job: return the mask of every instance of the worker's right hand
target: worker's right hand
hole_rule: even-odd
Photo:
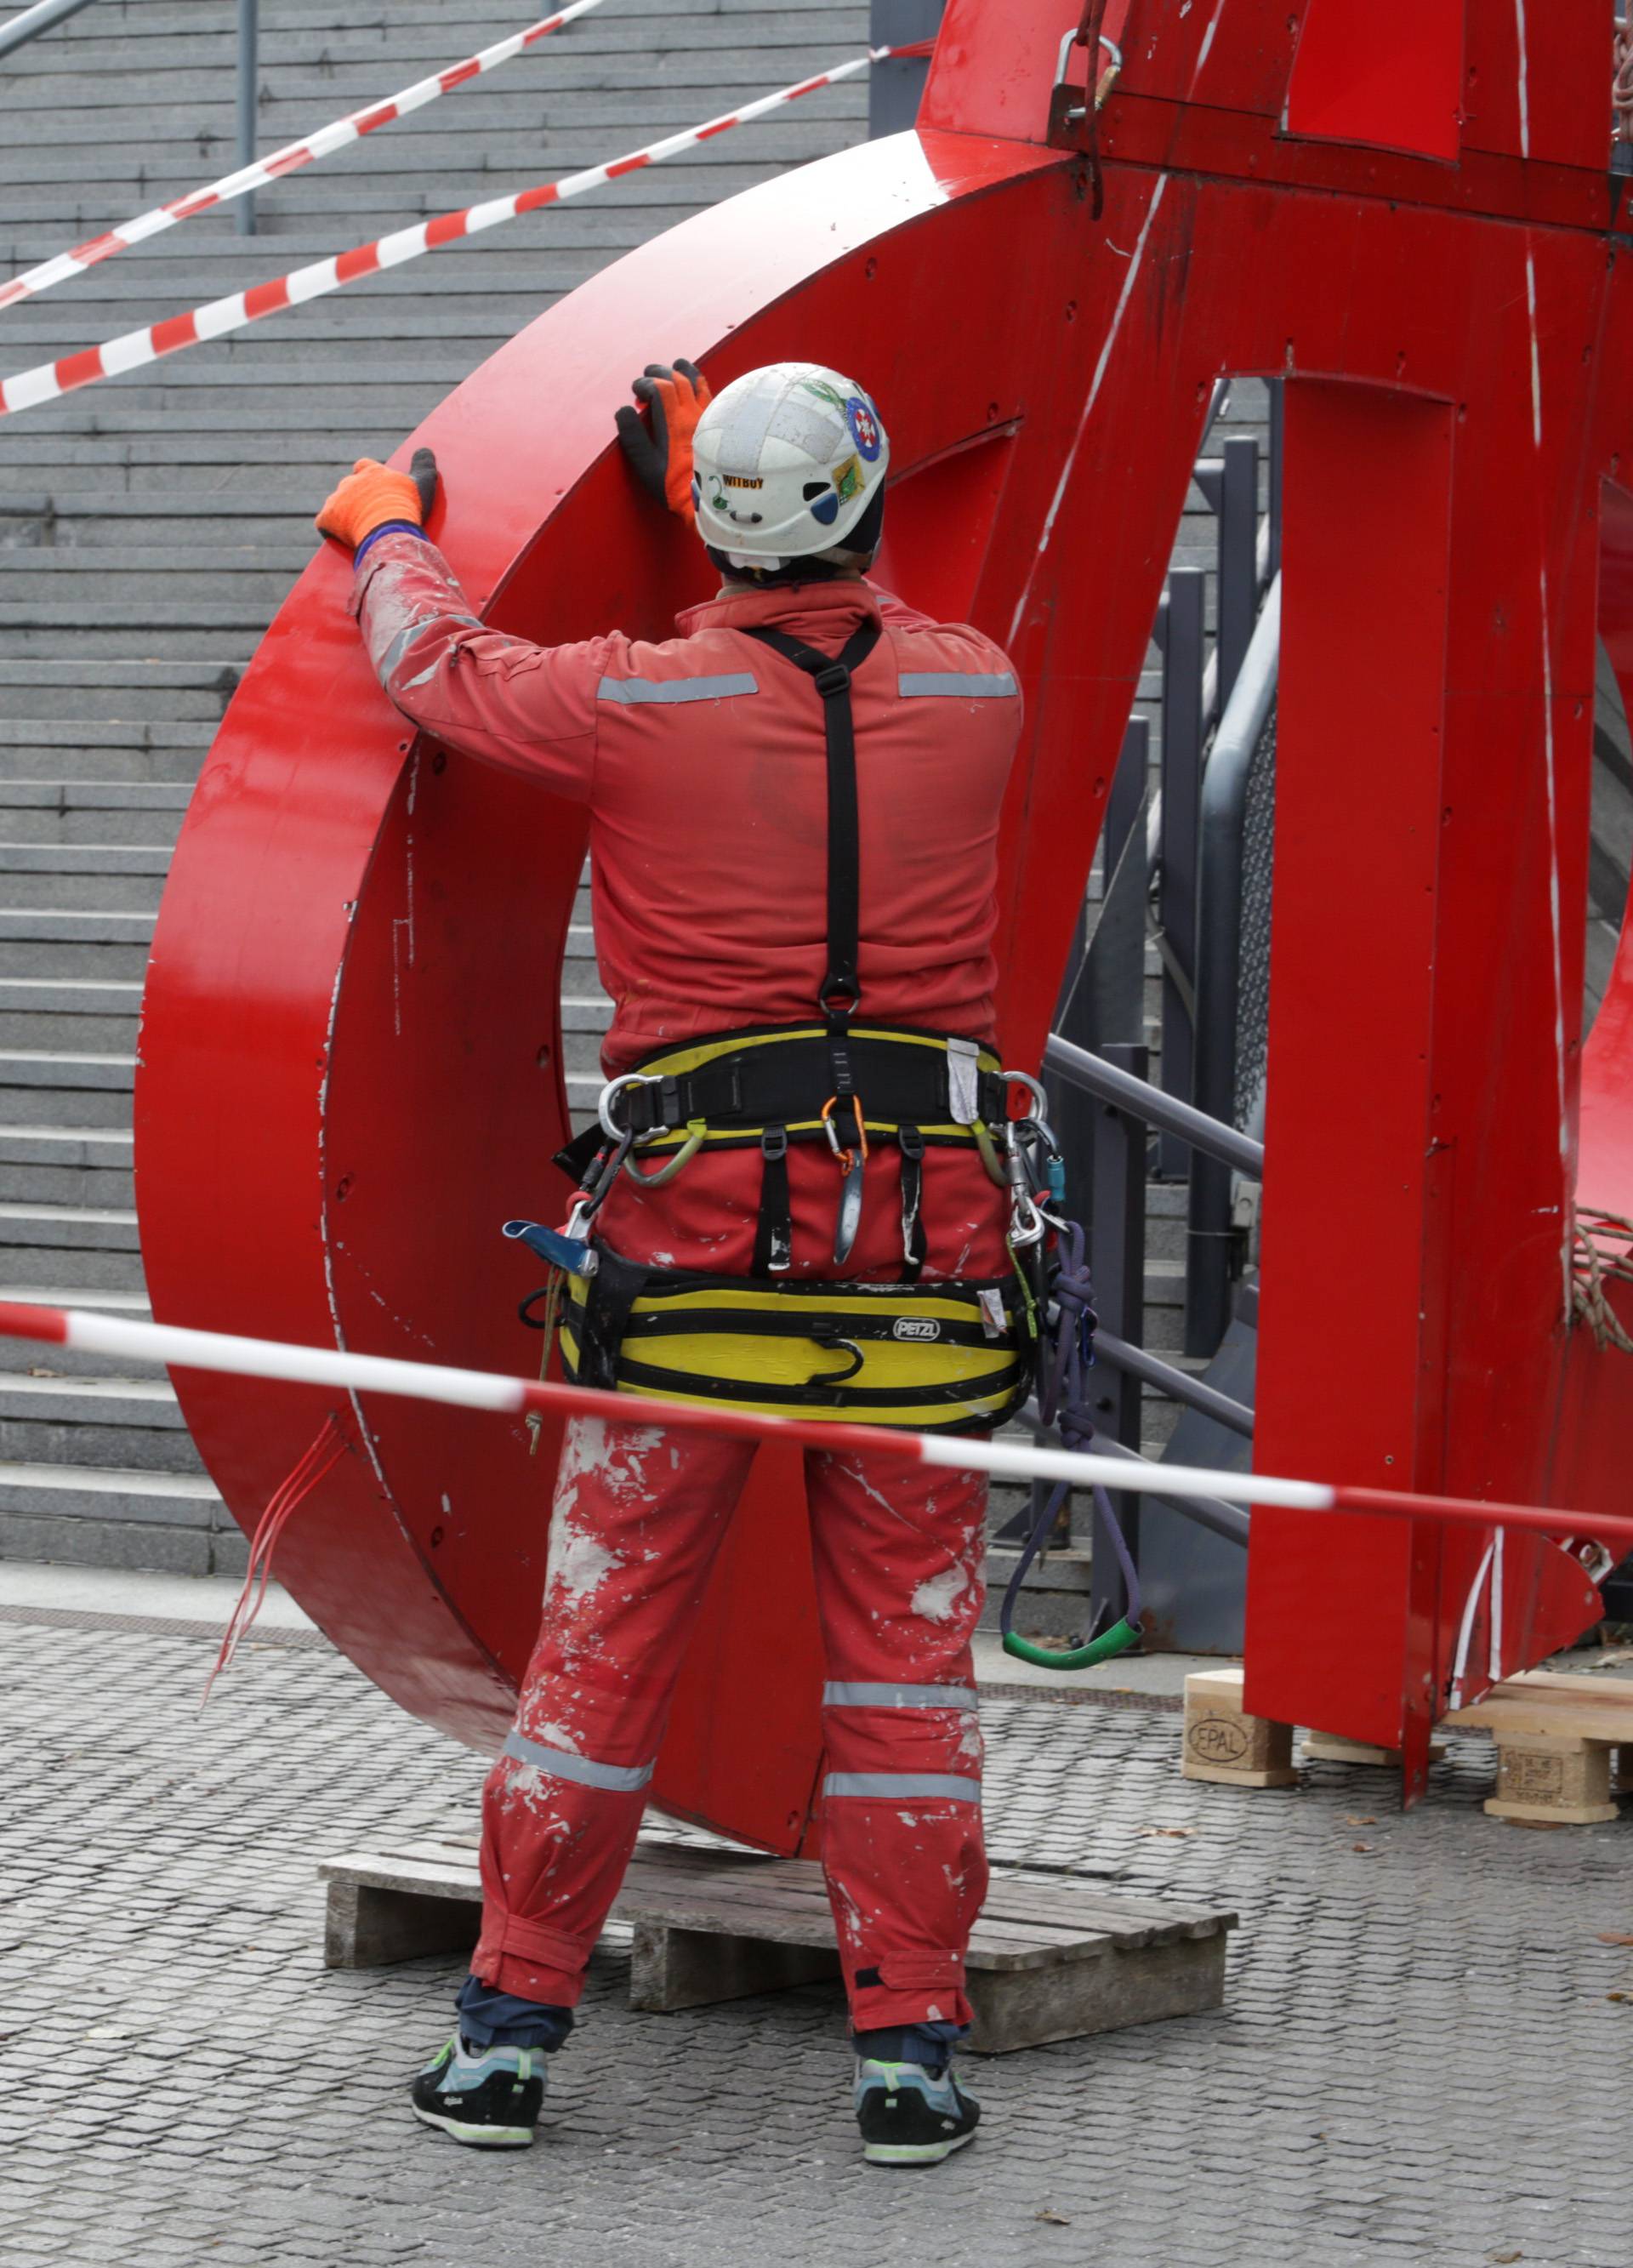
[[[651,364],[631,387],[637,401],[648,408],[650,427],[636,409],[622,405],[614,414],[620,441],[635,475],[656,499],[688,523],[692,523],[693,434],[711,394],[707,380],[691,363],[678,358],[673,365]]]
[[[373,530],[393,521],[424,526],[437,494],[438,475],[434,453],[426,447],[415,452],[409,474],[394,472],[378,461],[367,458],[356,460],[353,471],[340,482],[314,518],[319,532],[355,550]]]

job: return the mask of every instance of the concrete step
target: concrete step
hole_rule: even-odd
[[[14,1126],[0,1125],[0,1200],[28,1205],[129,1209],[134,1205],[133,1139],[129,1130]]]
[[[43,779],[0,780],[0,835],[13,843],[41,843],[173,848],[192,792],[191,784]]]
[[[135,1055],[0,1050],[0,1122],[14,1127],[128,1128],[130,1122]]]
[[[152,911],[0,907],[0,978],[30,979],[141,981],[147,968],[155,916]]]
[[[0,711],[14,718],[218,723],[239,682],[242,669],[220,661],[194,662],[79,657],[73,659],[0,659]],[[8,895],[0,880],[0,900]]]
[[[104,1053],[128,1050],[134,1054],[143,990],[141,981],[123,980],[0,978],[0,1047],[37,1051],[64,1048]]]
[[[515,21],[469,0],[449,0],[444,8],[429,0],[394,0],[391,8],[362,11],[337,31],[334,9],[307,4],[282,7],[263,24],[262,38],[269,36],[273,27],[292,46],[299,33],[307,42],[302,53],[308,62],[327,52],[330,38],[361,42],[371,36],[394,56],[401,18],[403,37],[425,36],[428,26],[444,40],[463,36],[456,26],[490,37],[485,27]],[[194,0],[142,0],[142,5],[121,11],[118,35],[121,57],[133,58],[148,52],[146,42],[184,37],[187,55],[230,61],[232,21]],[[653,46],[668,46],[673,11],[666,0],[628,0],[623,25],[632,38],[642,33]],[[47,46],[73,55],[76,68],[87,70],[86,18],[77,16],[53,28]],[[771,14],[744,12],[743,21],[810,22],[809,0],[777,0]],[[554,36],[561,43],[585,39],[601,18],[595,12]],[[853,6],[835,6],[831,12],[841,23],[866,26],[866,14]],[[40,56],[41,44],[20,48],[19,56]],[[446,61],[459,50],[444,47],[435,51]],[[734,24],[740,18],[733,7],[723,20]],[[546,57],[551,50],[548,43],[537,55]],[[39,68],[52,68],[49,56]]]
[[[1070,1548],[1041,1553],[1024,1582],[1015,1619],[1016,1632],[1020,1636],[1060,1638],[1081,1635],[1088,1624],[1090,1610],[1091,1555],[1086,1549]],[[984,1572],[988,1589],[978,1626],[985,1631],[999,1628],[1002,1602],[1019,1554],[1013,1546],[989,1545]]]
[[[0,780],[55,780],[68,773],[86,780],[191,784],[195,779],[216,729],[211,723],[184,724],[153,718],[143,722],[35,718],[9,715],[0,718]]]
[[[137,1322],[151,1320],[151,1308],[145,1289],[124,1290],[87,1285],[72,1278],[42,1280],[38,1275],[7,1284],[4,1296],[21,1302],[109,1314]],[[35,1378],[137,1379],[168,1382],[165,1366],[54,1345],[31,1348],[18,1341],[13,1365]],[[29,1265],[26,1254],[17,1256],[11,1274],[18,1274]]]
[[[0,1203],[0,1266],[8,1273],[25,1272],[35,1278],[72,1274],[82,1285],[93,1289],[136,1292],[143,1290],[143,1276],[135,1211]]]
[[[453,137],[491,131],[497,122],[552,116],[565,107],[575,118],[595,119],[610,105],[629,108],[651,95],[650,118],[659,119],[658,100],[701,116],[721,107],[723,89],[747,70],[734,42],[651,49],[623,26],[620,40],[585,40],[573,26],[552,36],[548,45],[460,89],[455,99],[412,114],[394,133],[423,122]],[[136,52],[129,68],[94,84],[81,71],[37,72],[18,86],[32,107],[60,102],[89,117],[118,118],[140,103],[161,116],[171,107],[197,119],[232,95],[233,74],[224,60],[208,61],[195,50],[177,53],[170,68],[150,51],[161,46],[152,40]],[[310,45],[304,55],[285,49],[279,66],[269,58],[264,29],[258,58],[263,86],[258,117],[261,146],[299,137],[327,120],[384,96],[379,48],[328,51],[321,70]],[[835,33],[808,15],[802,33],[776,45],[778,75],[791,82],[840,59]],[[400,72],[414,59],[393,44],[389,70]],[[448,43],[459,38],[451,24],[438,61],[457,60]]]
[[[577,104],[597,102],[592,94],[555,106],[550,123],[537,99],[498,97],[478,139],[468,129],[470,91],[457,103],[437,103],[394,124],[351,155],[353,168],[366,161],[371,188],[389,180],[439,211],[467,202],[473,182],[486,179],[492,195],[497,176],[517,188],[598,165],[731,107],[733,91],[743,99],[772,89],[735,71],[711,104],[674,95],[647,101],[644,91],[600,99],[598,120],[580,120]],[[218,129],[200,131],[195,110],[160,102],[143,110],[124,106],[66,109],[53,121],[48,143],[9,143],[0,161],[0,189],[67,181],[99,203],[131,195],[129,213],[155,200],[138,188],[130,151],[137,142],[151,175],[188,188],[232,167],[233,122],[224,111]],[[662,167],[678,195],[709,204],[733,193],[757,167],[799,166],[863,135],[866,88],[853,81],[814,92],[784,114],[752,121],[732,130],[728,143],[678,154]],[[313,168],[301,183],[301,224],[310,229],[319,210],[352,210],[346,160]],[[268,151],[312,129],[313,105],[261,104],[262,144]],[[548,243],[548,210],[513,224],[513,234]],[[658,183],[642,180],[640,202],[655,202]]]
[[[564,27],[541,48],[506,69],[555,86],[564,70],[591,68],[595,58],[614,56],[626,82],[692,55],[732,57],[745,45],[778,54],[821,40],[820,55],[831,56],[831,40],[864,36],[867,11],[836,5],[820,17],[809,11],[783,9],[679,14],[671,2],[665,8],[629,10],[616,20],[593,14]],[[315,125],[341,106],[354,107],[353,94],[334,95],[358,70],[365,74],[360,99],[381,96],[407,77],[421,76],[457,59],[460,49],[484,43],[505,19],[489,10],[455,6],[420,24],[399,25],[394,5],[389,21],[358,22],[312,13],[301,26],[282,13],[262,17],[257,57],[263,79],[282,90],[309,85],[316,90]],[[229,104],[236,80],[229,20],[211,17],[187,30],[193,18],[156,8],[157,25],[146,21],[155,0],[143,0],[142,10],[124,11],[116,48],[131,84],[162,83],[167,72],[199,74],[199,100]],[[77,101],[93,99],[95,80],[68,44],[74,26],[66,24],[7,58],[20,100],[44,107],[62,84]],[[456,101],[474,102],[484,82],[460,90]]]
[[[213,1484],[202,1475],[158,1472],[130,1467],[93,1470],[31,1462],[0,1464],[0,1557],[68,1564],[152,1568],[180,1573],[241,1572],[246,1564],[247,1548]]]
[[[26,1373],[0,1372],[0,1462],[7,1465],[136,1469],[152,1474],[203,1476],[204,1465],[187,1431],[173,1390],[166,1381],[42,1378]]]
[[[235,605],[251,605],[265,616],[280,605],[311,558],[313,546],[304,535],[300,541],[238,546],[210,542],[185,547],[94,547],[60,545],[0,549],[0,622],[28,619],[24,611],[35,603],[56,609],[85,599],[101,608],[114,606],[142,609],[134,618],[149,620],[148,606],[210,606],[229,592]],[[175,479],[154,468],[154,477],[168,497],[176,493]]]
[[[253,601],[239,605],[228,600],[217,606],[115,605],[30,604],[16,608],[0,604],[0,659],[49,660],[70,644],[81,655],[114,659],[138,649],[149,662],[216,659],[224,664],[243,664],[254,652],[275,610]]]
[[[0,841],[0,899],[9,906],[70,910],[83,908],[155,913],[171,856],[168,847],[108,844],[49,844]]]

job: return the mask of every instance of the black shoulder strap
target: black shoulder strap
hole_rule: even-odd
[[[828,826],[827,923],[828,965],[818,998],[831,1030],[842,1030],[859,1004],[859,816],[854,722],[850,696],[851,677],[882,636],[882,623],[872,619],[859,627],[836,658],[830,657],[778,630],[763,626],[747,632],[810,674],[823,702],[827,757]]]

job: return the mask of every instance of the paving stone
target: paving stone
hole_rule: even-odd
[[[988,2121],[975,2148],[921,2181],[894,2180],[857,2163],[839,1993],[829,1985],[660,2018],[627,2010],[628,1949],[608,1942],[592,1960],[583,2023],[557,2065],[540,2146],[500,2163],[462,2153],[411,2121],[402,2082],[445,2029],[458,1965],[433,1959],[374,1972],[324,1972],[319,1858],[376,1834],[432,1833],[475,1804],[482,1761],[399,1712],[339,1658],[322,1650],[268,1649],[242,1663],[197,1713],[208,1646],[189,1638],[11,1625],[0,1665],[0,1727],[10,1785],[0,1853],[11,1901],[0,1957],[0,2069],[14,2107],[25,2077],[40,2114],[11,2127],[0,2173],[7,2265],[70,2258],[85,2268],[335,2268],[342,2242],[348,2268],[518,2268],[570,2257],[577,2268],[817,2268],[861,2256],[888,2268],[1097,2261],[1104,2268],[1474,2268],[1517,2250],[1529,2268],[1615,2268],[1627,2256],[1624,2178],[1606,2142],[1620,2127],[1631,2009],[1604,1999],[1615,1956],[1596,1935],[1626,1926],[1625,1828],[1519,1836],[1483,1818],[1490,1750],[1454,1739],[1426,1807],[1400,1818],[1335,1766],[1313,1769],[1289,1800],[1178,1780],[1171,1715],[991,1704],[989,1835],[998,1860],[1239,1910],[1222,2012],[974,2066]],[[1379,1808],[1385,1863],[1351,1871],[1337,1861],[1345,1810]],[[85,1694],[117,1739],[83,1739]],[[1151,1822],[1191,1827],[1182,1842],[1141,1836]]]

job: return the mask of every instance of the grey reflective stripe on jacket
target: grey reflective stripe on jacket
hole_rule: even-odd
[[[874,1772],[832,1772],[824,1777],[823,1796],[881,1800],[942,1799],[980,1804],[982,1783],[977,1778],[962,1775]]]
[[[751,674],[742,673],[665,681],[602,676],[598,688],[598,699],[624,705],[659,704],[670,705],[755,694],[759,691],[757,681]]]
[[[1010,673],[902,672],[897,680],[900,697],[1004,698],[1017,696],[1017,681]]]
[[[830,1707],[945,1708],[975,1709],[979,1702],[976,1689],[958,1686],[829,1682],[823,1688],[822,1705]]]
[[[579,1784],[614,1792],[636,1791],[650,1783],[655,1767],[653,1762],[637,1767],[620,1767],[603,1764],[527,1739],[514,1730],[504,1742],[502,1753],[506,1756],[533,1766],[553,1777]]]
[[[479,619],[470,615],[449,615],[438,612],[419,617],[399,631],[392,640],[379,663],[378,674],[382,685],[386,685],[409,648],[423,632],[450,620],[460,626],[482,630],[484,626]],[[420,678],[416,683],[426,681]]]

